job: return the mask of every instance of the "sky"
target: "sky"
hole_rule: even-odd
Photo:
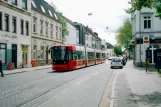
[[[88,26],[98,33],[100,38],[105,39],[105,40],[113,45],[116,44],[116,32],[117,30],[122,24],[125,19],[130,17],[130,15],[126,14],[123,10],[131,6],[128,3],[129,0],[44,0],[50,3],[51,1],[55,4],[59,11],[63,12],[63,15],[70,19],[74,22],[78,22]],[[92,13],[92,15],[88,17],[88,13]],[[105,28],[108,27],[108,29]]]

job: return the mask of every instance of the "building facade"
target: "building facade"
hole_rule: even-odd
[[[132,28],[133,40],[137,41],[133,49],[134,64],[137,66],[144,66],[145,59],[146,57],[146,52],[148,46],[150,49],[150,64],[153,65],[155,64],[156,60],[155,56],[154,56],[156,48],[160,47],[161,45],[161,20],[159,18],[155,17],[156,10],[154,9],[144,8],[140,11],[136,11],[131,15],[132,23]],[[143,44],[143,38],[144,36],[148,36],[150,41],[149,45],[147,45]]]
[[[67,22],[67,28],[69,33],[66,37],[66,41],[65,44],[79,45],[79,32],[76,27],[75,27],[73,22],[72,21],[65,17],[64,17]]]
[[[107,53],[107,57],[110,57],[115,56],[114,49],[114,48],[110,43],[106,43],[107,51],[106,49]]]
[[[32,21],[32,36],[31,40],[32,48],[32,60],[36,60],[36,66],[44,65],[49,64],[51,64],[52,60],[51,59],[51,52],[49,51],[52,46],[62,44],[62,27],[61,23],[60,23],[58,18],[57,13],[53,7],[43,0],[33,0],[31,1],[32,5],[31,15]]]
[[[29,28],[31,25],[31,4],[30,0],[7,0],[9,1],[4,0],[0,0],[0,58],[2,61],[3,65],[3,69],[8,69],[8,66],[10,62],[13,62],[15,68],[30,67],[31,65],[31,31]]]

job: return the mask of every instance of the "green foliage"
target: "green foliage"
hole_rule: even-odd
[[[129,44],[132,38],[132,25],[130,19],[126,19],[123,24],[117,31],[116,39],[118,44],[120,45],[126,49],[130,48],[129,47]]]
[[[125,9],[126,13],[130,14],[136,11],[136,10],[140,11],[143,7],[151,8],[155,8],[156,10],[156,17],[160,18],[161,20],[161,0],[136,0],[136,2],[129,2],[127,3],[131,4],[131,8]]]
[[[69,32],[67,26],[67,22],[62,14],[63,13],[58,12],[58,18],[59,20],[62,24],[62,41],[65,42],[66,40],[66,36],[68,36]]]
[[[117,45],[114,46],[114,51],[116,55],[122,55],[122,50],[121,46]]]

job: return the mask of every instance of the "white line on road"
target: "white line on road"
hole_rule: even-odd
[[[111,99],[110,103],[110,107],[113,107],[115,94],[115,87],[116,79],[118,74],[118,70],[117,72],[113,82],[112,89]]]

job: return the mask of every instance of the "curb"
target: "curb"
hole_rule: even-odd
[[[115,95],[115,89],[116,81],[118,73],[119,72],[117,72],[114,78],[114,80],[112,86],[112,92],[111,96],[110,107],[114,107],[114,103]]]
[[[9,75],[16,74],[23,73],[31,71],[35,71],[45,69],[52,68],[50,67],[45,67],[47,68],[42,68],[31,70],[25,71],[27,70],[18,72],[14,72],[10,71],[12,72],[5,74],[4,72],[4,75]]]

